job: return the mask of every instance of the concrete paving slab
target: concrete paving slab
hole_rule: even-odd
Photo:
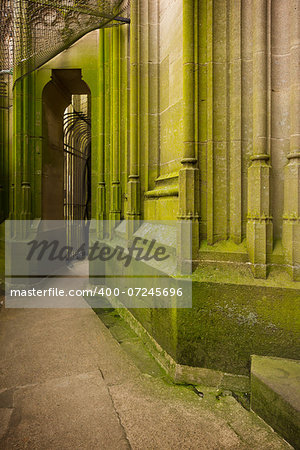
[[[4,388],[44,381],[51,379],[92,370],[102,364],[104,372],[108,374],[117,382],[128,377],[128,370],[134,371],[136,375],[140,374],[132,363],[127,362],[126,370],[123,369],[122,359],[128,360],[127,356],[123,353],[106,328],[99,320],[91,309],[26,309],[22,310],[2,309],[0,316],[0,355],[2,363],[0,369],[0,386]],[[113,350],[120,354],[118,358],[111,356]]]
[[[11,417],[13,410],[12,408],[0,408],[0,442],[6,434],[8,430]]]
[[[176,449],[276,449],[286,449],[291,447],[263,423],[252,423],[243,419],[246,412],[235,400],[228,406],[225,399],[217,400],[215,393],[200,399],[190,387],[174,385],[164,378],[153,376],[135,365],[134,360],[144,361],[136,353],[142,352],[144,347],[139,344],[134,352],[132,348],[136,339],[123,341],[131,345],[121,346],[91,309],[69,310],[2,310],[0,312],[0,408],[3,418],[1,449],[91,449]],[[255,437],[264,435],[264,440]]]
[[[119,421],[106,386],[99,371],[95,371],[51,380],[41,384],[16,388],[14,396],[14,410],[8,433],[0,448],[19,448],[23,445],[31,449],[57,449],[86,448],[89,442],[90,448],[117,449],[126,449],[130,448],[124,431]]]

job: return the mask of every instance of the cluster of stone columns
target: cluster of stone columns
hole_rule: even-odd
[[[104,229],[103,220],[109,220],[111,233],[123,217],[128,218],[128,235],[132,234],[136,227],[135,222],[140,219],[141,202],[140,181],[139,128],[140,124],[139,115],[139,41],[140,37],[139,24],[139,3],[134,1],[131,6],[130,49],[127,47],[128,27],[115,26],[107,30],[99,30],[99,88],[100,92],[98,104],[99,110],[99,133],[97,158],[98,170],[96,213],[98,232],[98,237],[103,237]],[[128,126],[130,126],[130,148],[129,159],[127,155]],[[131,89],[129,93],[128,85],[129,76]],[[128,63],[128,57],[130,51],[130,67]],[[129,103],[129,111],[126,104]]]
[[[93,173],[97,176],[96,191],[96,206],[94,213],[97,220],[98,237],[102,237],[104,232],[104,220],[110,220],[110,233],[124,216],[124,199],[127,189],[127,151],[128,115],[127,101],[128,97],[128,72],[127,61],[128,55],[127,40],[128,26],[121,27],[115,26],[110,29],[99,29],[99,62],[98,66],[99,82],[99,97],[97,101],[96,115],[92,119],[92,128],[96,120],[98,132],[95,159],[97,163],[97,170]]]
[[[262,0],[224,1],[197,0],[183,2],[183,115],[184,131],[182,151],[183,157],[179,178],[179,217],[197,217],[198,194],[197,167],[200,167],[200,208],[200,232],[193,244],[193,258],[197,258],[197,252],[202,239],[212,245],[219,241],[229,239],[238,245],[244,240],[254,276],[258,278],[267,278],[268,268],[275,260],[272,256],[274,246],[281,240],[283,245],[280,262],[291,274],[294,279],[299,279],[300,257],[299,201],[300,197],[299,172],[299,109],[300,105],[299,84],[299,1]],[[199,133],[194,129],[199,125]]]
[[[140,217],[141,206],[140,177],[139,163],[140,159],[139,150],[140,152],[139,139],[139,127],[140,123],[139,106],[140,97],[139,84],[139,47],[140,35],[139,12],[139,2],[135,0],[131,4],[130,16],[131,20],[130,31],[130,148],[129,165],[128,188],[127,198],[128,200],[127,212],[128,224],[128,235],[130,236],[135,229],[136,225],[132,221],[138,221]]]
[[[255,277],[263,278],[267,277],[267,269],[274,245],[272,216],[279,210],[283,216],[278,218],[283,246],[284,265],[294,280],[300,280],[300,242],[299,209],[300,190],[299,167],[300,130],[299,126],[300,94],[299,62],[300,58],[300,2],[296,0],[284,2],[275,0],[269,1],[253,0],[252,5],[253,29],[253,154],[248,174],[248,215],[247,238],[249,256]],[[274,167],[272,192],[270,183],[272,159],[276,165],[276,172]],[[283,161],[278,171],[278,158]],[[280,205],[280,196],[283,196],[283,206]],[[276,183],[280,186],[283,194],[278,190]]]
[[[32,210],[31,205],[32,201],[31,182],[30,127],[32,124],[31,115],[33,108],[31,104],[33,100],[31,96],[33,86],[32,85],[33,75],[28,74],[27,64],[23,57],[28,41],[28,30],[26,25],[20,32],[22,45],[20,46],[18,58],[22,61],[15,69],[13,76],[9,75],[6,76],[5,91],[5,95],[2,100],[0,121],[2,130],[1,139],[3,142],[3,147],[1,153],[3,160],[1,180],[6,180],[6,188],[3,194],[7,199],[1,198],[2,206],[8,203],[8,210],[5,211],[5,216],[14,219],[28,220],[32,218]],[[26,18],[26,2],[23,0],[18,0],[15,5],[16,10]],[[9,100],[10,90],[12,93],[13,110],[12,117],[9,113]],[[26,230],[24,226],[24,234]]]

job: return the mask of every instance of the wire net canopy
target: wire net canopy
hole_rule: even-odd
[[[128,21],[130,0],[0,0],[0,74],[10,72],[17,67],[22,75],[39,67],[88,32],[98,28],[109,26]]]

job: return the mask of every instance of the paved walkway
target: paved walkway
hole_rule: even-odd
[[[203,388],[204,398],[199,398],[190,388],[169,384],[162,378],[153,377],[139,369],[91,309],[5,309],[0,310],[0,449],[7,449],[154,449],[265,449],[275,450],[291,448],[257,417],[244,409],[230,396],[217,399],[214,390]]]

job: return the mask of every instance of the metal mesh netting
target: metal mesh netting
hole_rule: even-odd
[[[26,73],[40,66],[88,32],[98,28],[122,21],[118,15],[122,15],[126,18],[128,14],[130,0],[9,0],[0,0],[0,72],[11,71],[13,67],[22,67],[22,73]]]

